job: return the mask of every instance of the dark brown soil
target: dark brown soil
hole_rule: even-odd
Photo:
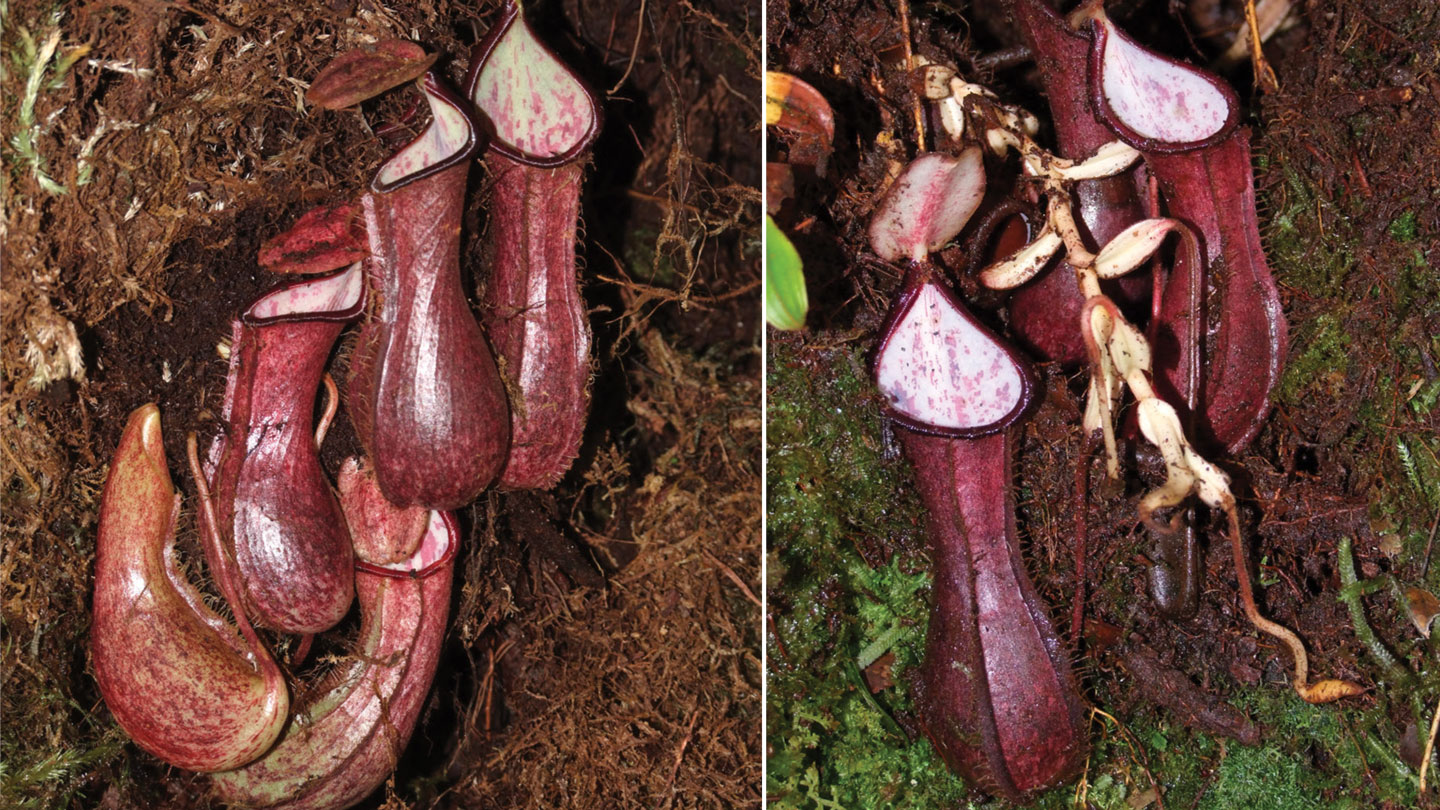
[[[394,779],[367,807],[645,806],[729,807],[759,799],[759,504],[758,10],[741,3],[569,2],[527,3],[527,13],[547,40],[604,96],[606,126],[595,147],[584,196],[583,286],[596,338],[595,402],[581,457],[559,486],[546,493],[488,493],[459,514],[466,532],[444,656],[418,729]],[[379,37],[412,38],[440,54],[443,71],[458,83],[472,45],[499,11],[498,4],[329,2],[272,9],[241,3],[99,3],[62,7],[12,2],[4,25],[6,138],[16,133],[33,52],[56,30],[60,40],[34,100],[34,155],[7,141],[3,305],[3,512],[6,551],[0,569],[4,672],[0,804],[19,807],[207,807],[205,779],[167,767],[125,740],[98,696],[87,645],[95,526],[107,462],[130,410],[149,400],[160,403],[172,476],[187,495],[194,494],[183,464],[185,432],[214,433],[226,372],[215,350],[239,308],[279,280],[256,268],[257,247],[313,205],[355,195],[389,149],[370,130],[404,111],[411,99],[404,90],[341,114],[304,108],[303,84],[339,51]],[[477,171],[462,239],[468,286],[479,283],[484,214]],[[343,411],[321,454],[331,474],[358,447]],[[332,371],[342,379],[349,344],[343,338]],[[317,649],[321,655],[343,651],[343,632]],[[56,80],[55,62],[72,57],[74,63]],[[93,137],[93,158],[78,160]]]

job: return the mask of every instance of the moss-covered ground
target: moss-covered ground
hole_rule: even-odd
[[[1023,548],[1031,573],[1071,649],[1091,715],[1092,753],[1080,781],[1039,797],[1036,808],[1391,808],[1437,805],[1433,754],[1424,796],[1419,791],[1422,756],[1440,695],[1440,644],[1420,635],[1407,612],[1405,587],[1440,591],[1440,573],[1432,558],[1440,507],[1440,151],[1440,13],[1431,2],[1321,0],[1295,6],[1294,19],[1265,49],[1281,86],[1254,90],[1244,64],[1227,75],[1241,90],[1253,134],[1262,236],[1290,324],[1290,356],[1267,428],[1243,456],[1223,462],[1238,484],[1260,609],[1302,635],[1317,676],[1356,679],[1367,693],[1329,706],[1306,705],[1286,685],[1289,658],[1244,621],[1227,545],[1209,540],[1199,617],[1179,624],[1159,619],[1144,592],[1147,541],[1132,512],[1143,485],[1131,478],[1119,495],[1091,487],[1085,640],[1066,634],[1077,586],[1072,547],[1081,376],[1042,365],[1046,395],[1020,439],[1016,481]],[[867,374],[868,354],[899,276],[865,262],[864,223],[889,159],[914,149],[896,5],[771,1],[769,65],[809,80],[835,105],[838,132],[832,169],[797,195],[791,236],[805,261],[812,308],[806,331],[770,334],[768,389],[769,631],[769,796],[780,808],[999,807],[947,771],[921,732],[907,681],[922,656],[930,597],[924,531],[907,464],[881,414]],[[1043,112],[1026,66],[1000,68],[984,57],[1015,41],[993,4],[910,5],[914,49]],[[1197,695],[1238,708],[1260,729],[1257,746],[1200,728],[1148,698],[1125,660],[1138,643],[1187,678]],[[1203,61],[1224,43],[1199,23],[1211,13],[1232,29],[1243,3],[1111,3],[1128,28],[1178,55]],[[1004,330],[993,300],[981,299],[981,317]]]

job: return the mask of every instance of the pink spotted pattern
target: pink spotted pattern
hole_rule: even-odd
[[[361,264],[357,261],[344,271],[309,282],[285,286],[254,303],[245,315],[256,322],[289,315],[302,315],[345,311],[355,308],[363,291],[363,275],[360,271]]]
[[[442,163],[470,145],[471,132],[470,123],[463,113],[444,97],[426,87],[425,95],[433,116],[432,122],[419,137],[385,162],[377,173],[376,180],[383,185],[390,185],[425,169]]]
[[[1186,143],[1201,141],[1218,133],[1228,122],[1230,111],[1229,99],[1213,83],[1197,72],[1153,54],[1135,44],[1106,19],[1100,23],[1107,28],[1104,57],[1101,67],[1101,85],[1106,101],[1117,119],[1143,138],[1165,142]]]
[[[1020,368],[996,340],[967,318],[934,283],[922,286],[908,310],[893,328],[877,362],[876,375],[879,388],[895,411],[919,422],[941,428],[958,429],[978,428],[1002,421],[1017,408],[1025,391]]]
[[[473,90],[472,99],[494,125],[497,138],[521,152],[541,158],[555,157],[569,153],[589,135],[595,124],[595,110],[588,93],[565,66],[536,39],[521,17],[511,24],[490,52]]]
[[[425,570],[445,555],[454,541],[440,511],[432,511],[426,533],[416,553],[409,559],[399,563],[381,566],[395,571],[410,572],[420,572]]]

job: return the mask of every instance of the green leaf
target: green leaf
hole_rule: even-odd
[[[766,292],[765,313],[767,321],[780,330],[795,330],[803,328],[808,306],[808,298],[801,259],[797,251],[786,235],[780,230],[771,217],[766,216]]]

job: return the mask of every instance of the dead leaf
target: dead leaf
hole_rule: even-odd
[[[1296,684],[1295,689],[1305,701],[1314,704],[1321,704],[1333,702],[1345,698],[1361,694],[1366,690],[1357,684],[1347,681],[1336,679],[1328,679],[1305,685]]]
[[[1407,587],[1406,594],[1410,619],[1422,636],[1428,639],[1431,634],[1431,628],[1436,618],[1440,613],[1440,600],[1429,591],[1414,587]]]

